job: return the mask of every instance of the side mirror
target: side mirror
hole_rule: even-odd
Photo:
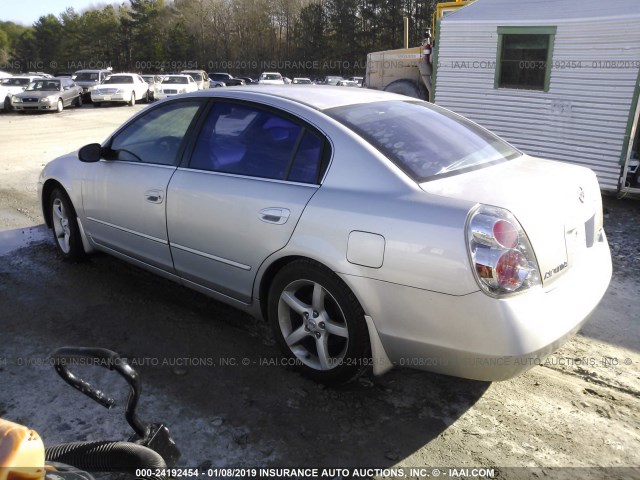
[[[78,155],[79,160],[83,162],[89,163],[93,163],[98,162],[101,158],[102,152],[102,148],[100,144],[96,143],[92,143],[84,146],[79,150]]]

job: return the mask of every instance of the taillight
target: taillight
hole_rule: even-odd
[[[517,220],[510,212],[502,208],[492,207],[482,205],[471,214],[467,227],[467,235],[470,258],[477,281],[483,290],[492,295],[499,296],[522,291],[540,284],[540,277],[538,265],[532,248],[526,234]]]

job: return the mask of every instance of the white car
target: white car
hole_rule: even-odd
[[[152,101],[157,100],[161,89],[160,84],[163,77],[156,75],[141,75],[144,80],[146,81],[149,86],[149,100]]]
[[[205,71],[201,70],[185,70],[180,72],[180,74],[189,75],[194,79],[199,90],[207,89],[211,87],[210,82],[208,75]]]
[[[142,100],[149,101],[149,85],[140,75],[129,73],[118,73],[110,76],[101,84],[97,85],[91,89],[91,97],[94,107],[98,107],[105,102],[117,102],[135,105],[137,100]]]
[[[285,84],[284,79],[280,73],[276,72],[264,72],[260,75],[258,83],[264,85],[281,85]]]
[[[159,86],[158,92],[156,94],[156,99],[162,99],[178,94],[195,92],[199,90],[198,85],[191,75],[183,74],[179,75],[169,75],[165,76]]]
[[[480,126],[442,107],[400,95],[357,88],[282,85],[257,88],[212,89],[164,100],[133,116],[102,144],[93,143],[49,163],[39,177],[39,192],[45,221],[52,230],[61,258],[77,261],[93,251],[104,251],[269,321],[289,365],[322,382],[345,382],[370,367],[379,375],[396,364],[479,380],[505,380],[538,364],[580,328],[605,293],[611,279],[612,263],[604,228],[601,195],[595,173],[587,168],[530,157]]]
[[[8,110],[12,110],[12,96],[25,90],[32,81],[42,77],[36,76],[13,76],[0,80],[0,109]]]
[[[9,72],[1,71],[0,69],[0,79],[9,78],[7,77],[12,77],[12,74],[8,73]]]

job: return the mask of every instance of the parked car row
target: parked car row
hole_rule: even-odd
[[[80,106],[85,102],[92,102],[95,107],[100,107],[103,103],[112,102],[134,105],[139,101],[150,102],[183,93],[193,92],[210,88],[256,84],[276,85],[288,84],[305,85],[316,84],[358,87],[362,86],[362,77],[353,77],[348,79],[338,76],[328,76],[321,80],[315,82],[305,77],[296,77],[292,80],[277,72],[263,72],[257,80],[246,77],[234,77],[228,73],[216,72],[208,73],[202,70],[184,70],[177,74],[162,75],[158,74],[140,75],[136,73],[115,73],[110,69],[87,69],[77,71],[69,77],[67,73],[54,77],[43,72],[31,72],[25,75],[11,76],[7,73],[0,71],[0,109],[9,110],[14,108],[18,111],[37,110],[61,111],[71,105]],[[40,79],[49,79],[52,83],[34,82]]]

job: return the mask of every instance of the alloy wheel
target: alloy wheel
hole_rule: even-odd
[[[287,285],[280,295],[278,306],[278,322],[284,340],[295,357],[304,364],[316,370],[330,370],[340,365],[345,357],[349,343],[349,335],[345,316],[337,301],[330,292],[319,283],[309,280],[296,280]]]

